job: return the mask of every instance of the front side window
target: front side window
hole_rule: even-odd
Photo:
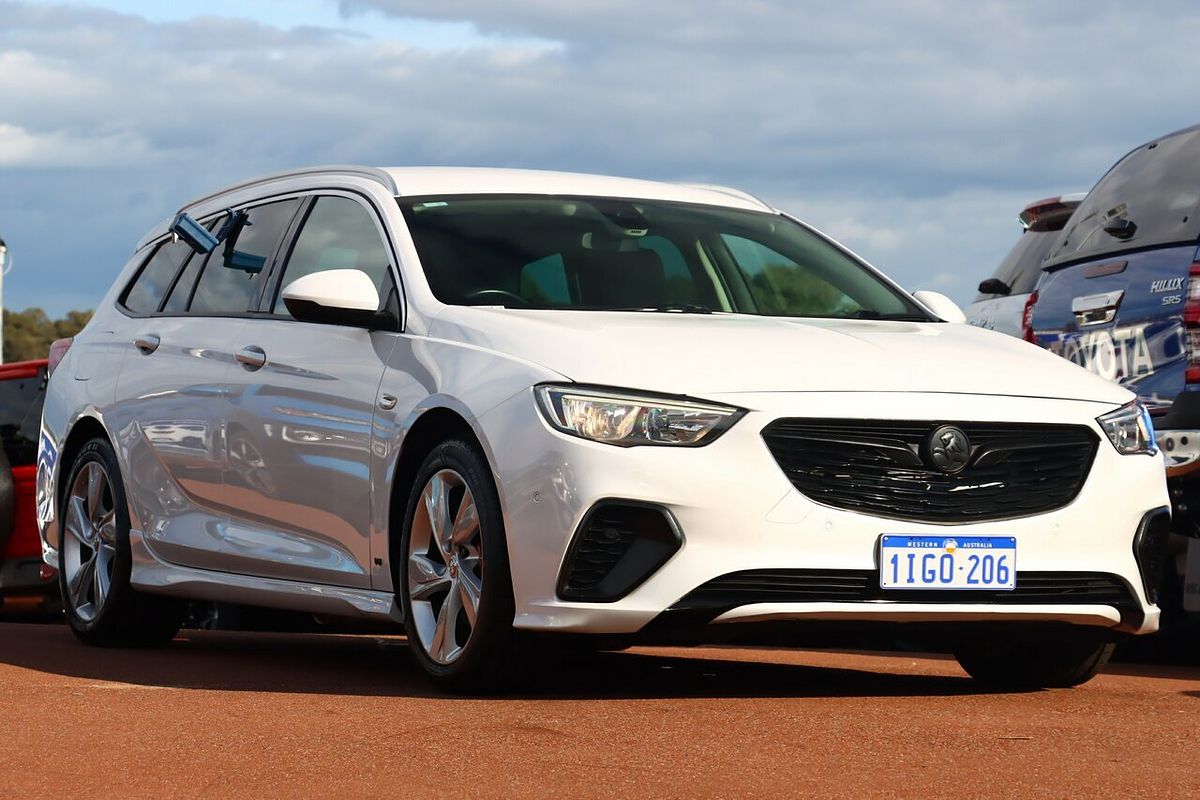
[[[764,313],[783,315],[798,313],[802,315],[825,315],[846,316],[861,310],[861,306],[835,286],[806,267],[754,240],[726,234],[722,238],[738,268],[747,278],[752,291]]]
[[[513,196],[462,196],[399,201],[434,296],[446,304],[589,310],[673,310],[781,316],[929,320],[929,315],[847,253],[801,225],[777,214],[671,202],[579,197]]]
[[[323,196],[316,200],[292,249],[279,284],[281,289],[299,278],[322,271],[338,269],[357,269],[363,271],[373,280],[382,300],[391,290],[390,260],[371,213],[355,200],[337,196]],[[290,316],[281,298],[277,295],[271,310],[274,315]]]
[[[264,273],[294,216],[300,201],[293,199],[256,206],[247,210],[246,221],[208,256],[195,289],[189,309],[192,314],[238,314],[246,312],[255,298]]]

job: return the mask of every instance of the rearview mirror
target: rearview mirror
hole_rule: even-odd
[[[940,293],[928,290],[916,291],[913,296],[938,318],[950,323],[966,323],[966,317],[963,311],[948,297]]]
[[[297,279],[283,289],[281,297],[289,313],[297,320],[317,323],[369,328],[387,327],[388,314],[379,310],[380,298],[373,281],[365,272],[355,269],[333,269],[310,274]]]

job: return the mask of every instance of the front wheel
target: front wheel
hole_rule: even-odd
[[[1077,686],[1093,678],[1106,665],[1116,646],[1115,642],[1105,641],[1087,633],[1066,631],[1053,634],[1028,634],[987,641],[973,641],[961,644],[955,651],[955,657],[966,672],[979,682],[992,686],[1018,689],[1063,688]]]
[[[496,488],[484,457],[472,443],[454,439],[438,446],[425,458],[408,498],[399,551],[401,559],[397,589],[403,609],[410,650],[426,674],[440,686],[457,691],[481,691],[491,687],[511,671],[514,607],[503,520]]]
[[[124,490],[115,454],[106,439],[94,439],[83,446],[70,471],[60,506],[61,536],[59,582],[66,617],[74,634],[85,643],[100,646],[128,646],[160,644],[173,638],[181,624],[183,608],[178,599],[140,594],[130,586],[132,559],[128,535],[130,523]]]

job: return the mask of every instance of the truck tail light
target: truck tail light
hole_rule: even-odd
[[[1032,322],[1034,307],[1039,296],[1036,291],[1029,295],[1025,304],[1022,317],[1022,337],[1025,341],[1036,344],[1036,339],[1034,335]]]
[[[1200,250],[1198,250],[1190,267],[1186,298],[1183,310],[1183,318],[1185,329],[1185,342],[1188,361],[1185,376],[1186,384],[1200,384]]]
[[[65,356],[73,341],[73,337],[54,340],[50,346],[48,356],[47,376],[52,375],[54,371]]]

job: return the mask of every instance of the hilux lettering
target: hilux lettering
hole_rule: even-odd
[[[1180,277],[1178,278],[1162,279],[1152,281],[1150,285],[1150,293],[1158,293],[1172,291],[1177,291],[1181,289],[1185,278]]]

